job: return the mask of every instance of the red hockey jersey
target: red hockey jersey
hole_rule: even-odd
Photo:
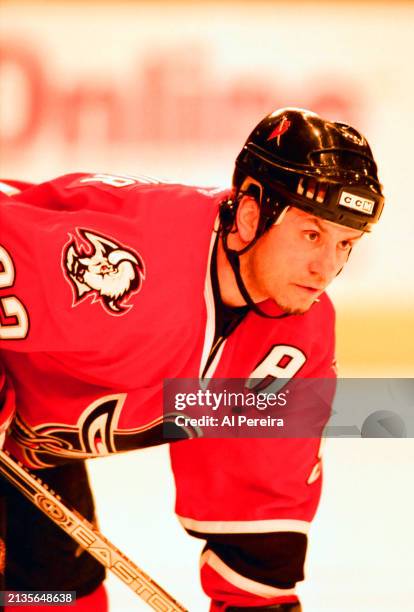
[[[333,378],[334,311],[326,294],[305,314],[272,321],[250,311],[225,341],[206,369],[215,334],[215,302],[210,273],[211,255],[216,236],[217,203],[224,195],[214,190],[168,184],[157,184],[150,180],[99,174],[72,174],[2,198],[0,205],[0,344],[2,360],[15,387],[18,413],[8,447],[15,456],[35,468],[141,447],[161,440],[164,379],[211,377],[226,378],[275,377]],[[266,539],[267,556],[275,543],[274,557],[280,555],[282,534],[290,533],[289,548],[303,562],[303,541],[320,497],[319,440],[313,439],[188,440],[171,445],[172,463],[177,485],[177,512],[186,530],[209,541],[202,563],[203,586],[221,610],[227,605],[249,605],[295,600],[294,585],[303,570],[286,570],[292,563],[284,561],[276,572],[271,561],[259,562],[262,554],[245,542],[247,535],[258,534],[258,540]],[[262,307],[276,315],[279,308],[268,300]],[[234,551],[241,547],[250,550],[244,561]]]

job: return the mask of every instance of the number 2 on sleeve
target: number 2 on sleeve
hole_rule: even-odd
[[[14,340],[23,339],[27,336],[29,328],[29,318],[25,307],[17,297],[13,295],[8,295],[0,298],[0,340]],[[13,262],[8,252],[0,245],[0,289],[7,289],[13,287],[15,279],[15,270]],[[3,314],[7,319],[11,318],[12,322],[4,322]]]

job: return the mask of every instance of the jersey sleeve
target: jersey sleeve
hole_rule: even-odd
[[[16,180],[0,179],[0,193],[9,196],[13,196],[22,192],[29,188],[34,186],[34,184],[29,182]]]
[[[293,440],[253,439],[201,439],[174,443],[171,448],[172,465],[177,485],[176,511],[182,525],[190,535],[207,540],[200,561],[200,575],[203,589],[213,602],[212,610],[225,610],[227,606],[258,606],[297,601],[296,582],[303,580],[303,567],[307,545],[307,535],[320,493],[320,480],[308,486],[306,482],[313,469],[319,445],[307,440],[300,448]]]
[[[121,267],[121,255],[130,262],[124,265],[129,269],[129,288],[136,291],[140,273],[138,257],[131,251],[127,254],[120,244],[115,244],[106,236],[114,234],[122,237],[129,231],[128,214],[121,207],[134,185],[127,183],[121,196],[120,190],[98,178],[93,180],[94,175],[69,175],[38,186],[25,185],[23,192],[19,190],[9,197],[1,195],[0,208],[0,348],[16,351],[80,352],[96,350],[103,336],[110,337],[113,327],[108,316],[96,309],[77,309],[83,298],[100,300],[99,287],[85,280],[85,265],[96,271],[93,278],[99,280],[98,259],[100,254],[110,259],[109,253],[117,252],[112,258],[112,268]],[[116,329],[120,335],[125,325],[119,324]],[[119,314],[114,306],[110,314]],[[93,233],[88,234],[88,228],[93,228]]]
[[[62,248],[69,237],[69,227],[64,214],[59,211],[49,210],[36,210],[22,201],[15,200],[2,203],[0,210],[0,260],[2,268],[0,292],[1,315],[0,339],[2,348],[12,350],[34,351],[59,350],[64,346],[70,350],[82,350],[82,330],[72,328],[71,305],[65,298],[65,282],[61,270]],[[77,222],[83,222],[85,216],[81,212],[77,217]]]

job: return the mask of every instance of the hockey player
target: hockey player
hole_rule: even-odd
[[[271,113],[253,130],[237,159],[230,193],[105,174],[72,174],[4,196],[0,204],[0,253],[1,355],[10,386],[15,388],[17,413],[6,447],[91,520],[95,514],[83,460],[163,442],[163,380],[219,378],[259,379],[262,392],[279,378],[334,379],[334,311],[324,289],[342,270],[356,241],[381,217],[383,199],[372,152],[364,136],[348,125],[328,121],[309,111],[288,108]],[[201,562],[201,584],[212,600],[211,611],[272,610],[291,612],[301,610],[294,585],[303,578],[308,528],[317,508],[321,487],[319,440],[312,437],[273,439],[259,437],[248,439],[197,439],[177,441],[170,446],[177,491],[176,513],[187,532],[206,541]],[[6,588],[21,590],[77,590],[79,610],[104,610],[103,569],[8,485],[3,486],[8,510]]]

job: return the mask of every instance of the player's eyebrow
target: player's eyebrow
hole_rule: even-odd
[[[309,218],[304,219],[304,221],[310,223],[314,223],[317,227],[322,233],[326,233],[327,230],[321,225],[320,221],[317,217],[313,216],[309,216]]]
[[[320,219],[314,216],[311,216],[311,218],[307,220],[310,222],[316,223],[315,224],[322,233],[326,233],[327,229],[322,226],[321,221]],[[363,236],[364,232],[362,231],[361,231],[360,235],[355,236],[346,238],[344,238],[344,240],[348,240],[350,242],[354,242],[358,240]]]
[[[327,231],[321,224],[320,220],[316,217],[314,217],[313,220],[315,224],[316,224],[320,231],[325,233]]]

